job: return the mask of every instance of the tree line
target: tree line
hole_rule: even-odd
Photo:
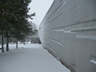
[[[16,43],[18,43],[19,40],[24,40],[25,37],[30,34],[33,34],[32,30],[32,26],[31,25],[29,21],[28,23],[28,18],[32,19],[32,16],[35,16],[35,13],[28,15],[28,12],[30,8],[28,8],[28,6],[31,1],[32,0],[0,0],[0,28],[1,42],[2,44],[1,49],[3,53],[4,51],[4,38],[6,38],[6,51],[9,51],[9,38],[11,38],[11,37],[16,39]]]

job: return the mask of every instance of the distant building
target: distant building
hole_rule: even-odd
[[[31,42],[32,43],[41,43],[38,35],[38,30],[36,30],[35,34],[28,36],[27,35],[27,39],[26,37],[27,41]]]

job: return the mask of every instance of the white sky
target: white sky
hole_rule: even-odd
[[[28,21],[31,21],[37,25],[38,26],[39,26],[46,13],[50,7],[53,1],[54,0],[32,0],[32,1],[29,5],[30,9],[29,14],[32,13],[34,13],[35,11],[36,15],[37,16],[33,17],[33,20],[28,19],[30,20]]]

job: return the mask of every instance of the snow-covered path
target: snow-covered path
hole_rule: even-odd
[[[13,48],[15,48],[15,47],[14,45],[10,45],[11,49],[9,52],[1,53],[0,51],[0,72],[70,72],[70,70],[69,70],[65,67],[50,54],[47,50],[43,49],[41,45],[39,44],[26,44],[28,45],[23,46],[25,45],[19,45],[19,49],[18,50]]]

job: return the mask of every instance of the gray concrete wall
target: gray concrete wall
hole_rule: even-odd
[[[74,71],[72,72],[96,72],[96,38],[96,0],[54,0],[54,1],[51,7],[44,18],[39,28],[39,36],[42,43],[43,47],[50,51],[50,52],[64,64],[72,70]]]

